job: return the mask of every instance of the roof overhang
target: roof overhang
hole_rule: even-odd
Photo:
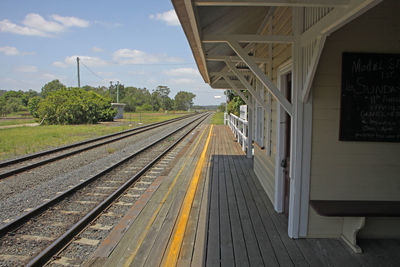
[[[227,61],[232,62],[239,68],[250,68],[255,75],[265,86],[270,85],[268,79],[261,79],[254,69],[258,65],[267,63],[269,59],[257,57],[252,55],[255,44],[266,43],[277,43],[305,45],[316,40],[323,40],[328,35],[383,0],[257,0],[172,0],[175,9],[189,43],[198,68],[205,82],[213,88],[218,89],[222,88],[227,89],[231,88],[228,83],[224,81],[223,75],[232,70],[227,66]],[[302,8],[320,8],[328,11],[323,17],[298,35],[261,35],[269,18],[277,7]],[[237,88],[247,88],[242,84],[237,81]],[[318,48],[322,50],[323,42],[319,42]],[[284,100],[272,93],[283,104]],[[318,64],[319,56],[314,56],[316,60]],[[255,76],[249,75],[248,79]],[[249,59],[251,64],[245,60]],[[304,92],[306,98],[308,93]],[[241,56],[237,51],[240,50]],[[311,70],[311,79],[313,75]]]

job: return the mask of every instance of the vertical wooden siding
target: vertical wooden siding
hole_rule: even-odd
[[[400,21],[395,10],[400,10],[400,2],[392,0],[382,3],[329,36],[326,42],[312,87],[313,97],[313,124],[311,182],[310,199],[379,200],[400,200],[400,143],[369,142],[344,142],[338,140],[340,107],[341,77],[341,67],[342,52],[400,53]],[[340,236],[342,226],[340,218],[332,219],[316,215],[311,209],[309,219],[309,236]],[[385,236],[386,229],[393,236],[396,232],[400,235],[399,228],[394,229],[393,222],[389,223],[389,227],[384,227],[384,219],[367,220],[367,224],[364,232],[364,236]],[[375,227],[371,224],[380,225]]]
[[[260,182],[272,203],[274,202],[275,186],[275,168],[276,146],[277,138],[276,134],[277,130],[277,101],[272,97],[271,108],[272,106],[271,118],[269,118],[267,110],[265,110],[264,137],[268,138],[267,129],[268,131],[267,122],[268,120],[272,120],[271,135],[271,155],[268,155],[266,148],[261,149],[256,145],[254,149],[254,170]],[[270,79],[277,85],[277,71],[280,66],[291,58],[292,46],[289,44],[275,44],[271,45],[259,44],[256,48],[255,54],[260,57],[266,58],[270,58],[272,66],[267,66],[265,72]],[[291,34],[292,16],[292,9],[287,7],[278,7],[274,12],[270,21],[266,26],[264,31],[262,34],[267,35],[272,34],[287,35]],[[265,104],[267,104],[268,95],[268,91],[264,89],[265,94],[264,99]],[[269,140],[264,140],[265,148],[267,145]]]

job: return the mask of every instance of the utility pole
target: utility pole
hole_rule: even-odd
[[[78,88],[80,88],[80,75],[79,60],[80,60],[78,56],[77,59],[77,69],[78,83]]]
[[[119,103],[119,81],[117,81],[117,86],[116,84],[117,88],[117,103]]]
[[[111,80],[110,83],[110,90],[109,88],[110,96],[111,100],[112,98],[112,90],[111,92],[112,88],[112,85],[113,87],[112,82]]]

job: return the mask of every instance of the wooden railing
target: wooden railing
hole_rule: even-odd
[[[242,150],[245,151],[248,149],[248,121],[241,118],[233,114],[230,114],[224,113],[224,124],[229,126],[237,140],[238,143],[242,146]]]

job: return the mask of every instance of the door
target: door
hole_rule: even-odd
[[[282,164],[284,175],[284,212],[286,216],[289,216],[289,208],[290,186],[290,159],[291,137],[291,118],[289,114],[285,112],[285,139],[284,158]],[[287,73],[284,78],[285,80],[285,95],[289,102],[291,102],[292,86],[291,81],[292,73]]]

